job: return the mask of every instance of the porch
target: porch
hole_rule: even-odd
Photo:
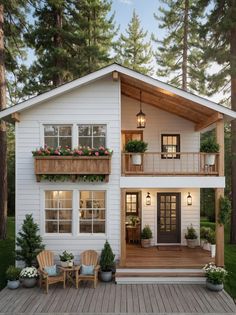
[[[93,289],[91,284],[84,282],[79,289],[69,286],[65,289],[60,285],[50,287],[49,293],[47,295],[38,287],[31,289],[20,288],[16,290],[10,290],[6,288],[0,292],[0,314],[70,314],[123,314],[138,313],[142,314],[175,313],[190,313],[205,314],[210,313],[215,314],[236,313],[236,308],[234,302],[228,294],[224,291],[217,293],[206,290],[205,285],[183,285],[177,284],[165,285],[161,284],[133,285],[116,285],[112,283],[107,284],[99,282],[97,288]]]

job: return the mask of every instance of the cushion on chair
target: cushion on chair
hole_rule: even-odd
[[[81,274],[86,275],[93,275],[94,273],[94,265],[83,265],[82,263],[81,270]]]
[[[47,276],[56,276],[58,275],[57,266],[55,265],[51,266],[48,266],[44,267],[44,271],[49,275]]]

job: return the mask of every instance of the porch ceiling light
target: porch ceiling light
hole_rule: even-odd
[[[146,124],[146,116],[142,111],[142,93],[140,89],[140,110],[138,114],[136,115],[137,119],[137,128],[145,128]]]
[[[149,191],[146,196],[146,205],[151,205],[151,197]]]
[[[188,192],[187,201],[187,205],[190,206],[192,205],[192,197],[190,193],[191,192]]]

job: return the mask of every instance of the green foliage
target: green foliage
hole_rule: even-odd
[[[11,281],[18,280],[20,275],[21,269],[16,267],[12,265],[10,265],[6,271],[6,279]]]
[[[134,9],[132,18],[126,30],[127,35],[121,34],[121,35],[117,43],[115,48],[116,54],[115,60],[119,63],[127,67],[142,73],[145,74],[151,74],[152,70],[151,62],[152,60],[152,52],[151,45],[150,41],[145,41],[148,33],[141,28],[141,24],[139,18]]]
[[[145,225],[145,226],[142,231],[141,234],[141,239],[151,239],[152,237],[152,232],[149,225]]]
[[[70,175],[59,174],[56,174],[54,175],[41,175],[41,179],[46,181],[55,182],[63,182],[72,180]],[[88,174],[90,175],[78,175],[76,176],[76,180],[80,182],[103,182],[105,179],[105,175],[94,175]]]
[[[197,233],[192,224],[191,225],[190,227],[187,227],[187,233],[185,234],[185,238],[188,239],[197,239],[198,237]]]
[[[144,153],[147,149],[148,144],[141,140],[132,140],[128,141],[125,147],[125,151],[129,152],[138,153]]]
[[[201,226],[200,231],[200,237],[201,239],[206,240],[208,239],[208,236],[210,232],[212,229],[209,227]]]
[[[216,244],[216,234],[214,230],[210,229],[209,230],[206,236],[206,240],[211,244],[213,245]]]
[[[7,162],[8,190],[8,215],[14,215],[15,211],[15,135],[14,126],[9,124],[7,127]]]
[[[106,241],[104,245],[104,247],[101,253],[100,262],[101,270],[104,271],[110,271],[114,266],[114,261],[115,255],[114,255],[110,245],[108,241]]]
[[[227,196],[223,197],[221,196],[219,201],[220,205],[219,209],[220,208],[218,220],[219,223],[224,225],[225,224],[229,222],[231,211],[231,203]]]
[[[18,260],[22,260],[25,262],[26,266],[31,266],[36,263],[36,257],[40,251],[41,252],[44,248],[46,246],[42,244],[42,239],[40,235],[38,234],[39,230],[39,228],[38,224],[34,222],[32,215],[33,214],[27,214],[23,222],[21,231],[19,232],[17,237],[16,240],[16,244],[20,249],[16,249],[16,259]]]
[[[211,153],[215,153],[219,152],[219,145],[216,141],[215,138],[211,137],[206,138],[204,141],[202,141],[200,148],[200,152]]]
[[[68,251],[63,251],[62,255],[59,255],[60,259],[60,261],[65,262],[69,261],[74,259],[74,255],[71,253],[66,252]]]
[[[224,283],[225,280],[228,273],[224,268],[215,266],[213,263],[208,263],[210,264],[205,265],[203,269],[205,271],[206,275],[208,281],[214,284],[220,284]]]

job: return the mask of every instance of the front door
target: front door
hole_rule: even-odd
[[[181,239],[180,228],[180,193],[157,193],[157,243],[180,243]]]

